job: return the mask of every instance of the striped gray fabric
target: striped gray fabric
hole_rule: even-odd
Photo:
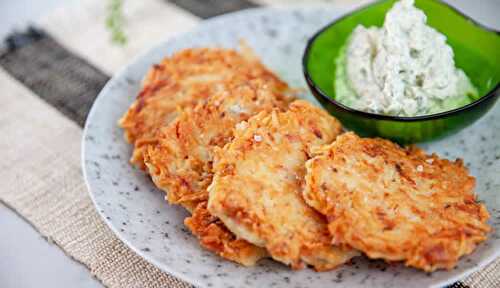
[[[86,193],[80,171],[79,146],[81,131],[71,125],[71,121],[82,127],[93,101],[110,76],[129,59],[154,44],[155,38],[165,34],[173,35],[195,25],[199,20],[264,4],[287,5],[288,1],[278,0],[160,0],[125,1],[131,24],[129,28],[130,38],[139,39],[126,48],[117,48],[107,41],[108,36],[103,23],[105,15],[105,2],[100,0],[83,0],[78,7],[63,7],[36,23],[38,28],[30,28],[24,33],[13,34],[5,40],[7,49],[0,54],[0,66],[14,78],[52,107],[42,105],[28,96],[15,99],[11,97],[7,115],[23,115],[32,122],[29,109],[47,110],[54,131],[60,131],[60,141],[69,141],[70,152],[57,155],[58,148],[47,144],[49,131],[36,131],[49,127],[45,125],[33,126],[25,125],[15,129],[0,126],[0,134],[9,137],[9,141],[0,142],[0,150],[9,152],[9,157],[2,157],[13,160],[6,165],[16,166],[20,160],[25,161],[12,170],[26,177],[10,189],[0,191],[0,200],[25,217],[47,238],[52,239],[71,256],[86,265],[96,277],[109,287],[190,287],[190,285],[160,271],[136,255],[115,237],[99,218]],[[477,287],[500,287],[500,261],[499,260],[450,288]],[[39,143],[40,147],[30,159],[29,152],[19,148],[25,145],[22,137],[16,137],[16,130],[21,130],[31,135],[30,143]],[[0,81],[8,82],[9,93],[29,94],[5,76],[0,68]],[[51,175],[54,181],[46,181],[42,176],[52,170],[52,162],[46,159],[57,161],[62,167],[60,175]],[[2,183],[7,183],[14,174],[0,174]],[[73,29],[81,29],[82,34],[65,29],[73,23],[78,23]],[[36,170],[24,162],[34,158],[41,161],[34,163]],[[151,27],[150,37],[143,37],[143,27]],[[35,205],[30,199],[34,196],[44,200]],[[66,117],[54,115],[53,107]],[[71,185],[64,181],[65,177],[71,177]],[[134,19],[134,13],[141,14],[141,18]],[[27,168],[33,169],[30,173],[22,173]],[[73,225],[83,225],[78,229],[74,229]],[[161,26],[162,30],[153,30],[157,26]],[[54,214],[59,215],[61,219],[54,218]],[[352,0],[338,0],[346,3]]]
[[[173,3],[189,11],[195,15],[201,18],[205,19],[228,13],[233,12],[244,9],[256,7],[259,6],[255,3],[250,1],[244,0],[169,0],[169,2]]]
[[[7,38],[7,52],[0,56],[0,66],[44,100],[82,127],[93,102],[99,92],[110,78],[86,61],[66,49],[45,33],[34,28],[30,28],[26,33],[16,33]]]

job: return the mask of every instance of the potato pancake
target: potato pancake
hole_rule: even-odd
[[[268,111],[274,108],[284,109],[288,106],[289,98],[283,94],[288,87],[279,81],[261,79],[245,80],[237,76],[224,84],[219,93],[193,108],[187,108],[168,126],[160,129],[154,140],[150,144],[145,154],[145,163],[154,182],[159,188],[167,192],[167,198],[170,203],[183,205],[190,209],[194,208],[199,202],[208,200],[208,193],[206,189],[212,180],[213,149],[217,147],[222,147],[233,138],[233,129],[236,124],[247,119],[261,111]]]
[[[214,166],[215,176],[209,188],[209,200],[208,209],[214,215],[219,217],[229,229],[238,236],[258,246],[265,247],[273,258],[290,266],[295,269],[302,269],[307,263],[319,271],[333,269],[359,253],[351,249],[332,246],[325,218],[307,205],[302,198],[301,191],[304,183],[305,163],[313,146],[331,142],[342,130],[340,123],[326,112],[305,101],[294,101],[287,112],[274,111],[261,113],[247,121],[238,124],[233,140],[222,149],[218,149]]]
[[[275,108],[285,109],[291,100],[288,86],[256,60],[251,66],[240,67],[240,70],[217,83],[217,89],[205,100],[192,107],[187,107],[180,112],[177,118],[168,125],[158,130],[155,136],[148,144],[143,158],[154,183],[167,193],[167,198],[170,203],[179,204],[192,211],[193,215],[185,220],[186,224],[197,237],[203,247],[223,257],[247,266],[252,265],[267,254],[265,250],[238,238],[204,208],[208,199],[207,187],[211,183],[213,174],[212,167],[214,148],[223,146],[232,139],[234,126],[241,121],[246,120],[261,111],[268,111]]]
[[[489,216],[485,206],[477,202],[474,192],[475,180],[468,172],[460,160],[453,162],[441,159],[434,155],[426,155],[422,150],[415,147],[404,149],[388,140],[361,138],[352,133],[347,133],[338,137],[333,144],[320,147],[314,151],[317,156],[307,162],[306,187],[304,191],[304,198],[308,204],[327,217],[329,230],[333,237],[334,244],[351,246],[363,252],[371,258],[379,258],[389,261],[404,261],[406,265],[432,272],[441,268],[450,269],[454,267],[461,256],[471,253],[479,243],[485,240],[490,229],[486,222]]]
[[[159,64],[153,66],[144,79],[142,88],[135,101],[120,120],[119,125],[124,129],[125,139],[135,146],[131,160],[134,165],[144,169],[143,154],[148,144],[154,141],[154,136],[158,129],[173,121],[178,114],[179,108],[192,106],[216,93],[221,89],[221,85],[237,75],[241,78],[251,79],[263,77],[269,77],[270,72],[262,65],[248,49],[243,49],[243,53],[228,49],[202,48],[186,49],[176,53],[172,56],[166,58]]]

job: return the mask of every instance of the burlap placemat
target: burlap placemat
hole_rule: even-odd
[[[0,69],[0,87],[2,87],[2,113],[0,113],[0,150],[2,154],[0,181],[2,185],[0,192],[0,200],[20,214],[36,228],[43,236],[63,249],[67,255],[82,263],[89,268],[90,272],[105,285],[109,287],[192,287],[187,284],[160,271],[127,248],[100,219],[90,199],[82,176],[80,160],[81,129]]]

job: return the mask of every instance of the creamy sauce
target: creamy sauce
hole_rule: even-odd
[[[353,108],[373,113],[400,116],[415,116],[431,114],[449,110],[463,106],[471,102],[477,93],[475,88],[463,71],[455,67],[453,50],[446,42],[446,37],[426,24],[427,20],[426,15],[414,6],[414,0],[403,0],[396,3],[386,15],[383,28],[358,26],[353,32],[346,46],[338,57],[335,88],[337,101]]]

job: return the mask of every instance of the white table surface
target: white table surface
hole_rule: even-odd
[[[65,254],[55,245],[49,243],[30,225],[9,208],[0,203],[0,288],[7,288],[48,287],[55,288],[63,287],[86,288],[104,287],[99,281],[92,277],[88,270]],[[12,1],[0,0],[0,41],[14,29],[21,30],[38,17],[48,12],[57,5],[77,5],[77,0],[20,0]],[[488,26],[500,30],[500,0],[447,0],[447,1],[477,20]]]

